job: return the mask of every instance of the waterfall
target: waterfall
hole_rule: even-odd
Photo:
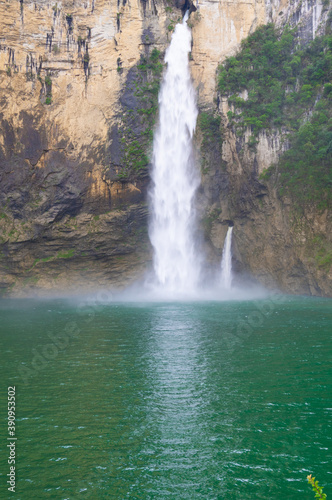
[[[221,265],[221,283],[224,289],[230,289],[232,284],[232,254],[231,250],[232,236],[233,226],[228,228],[225,240],[223,250]]]
[[[200,179],[193,159],[192,142],[198,112],[189,67],[189,53],[191,49],[191,32],[186,22],[188,18],[188,12],[181,23],[176,26],[170,45],[166,51],[165,60],[167,68],[159,95],[159,124],[154,137],[153,150],[152,186],[149,193],[151,218],[150,216],[149,235],[154,250],[153,263],[155,277],[159,287],[167,291],[184,293],[194,290],[198,282],[200,271],[200,259],[194,243],[195,213],[193,205],[195,193],[200,183]]]

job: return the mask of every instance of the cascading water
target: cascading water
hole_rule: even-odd
[[[232,236],[233,226],[230,226],[227,232],[224,244],[221,265],[221,283],[223,288],[229,290],[232,285],[232,254],[231,250]]]
[[[159,125],[154,138],[153,149],[153,165],[152,176],[153,186],[150,191],[150,210],[151,214],[149,232],[154,251],[153,261],[155,276],[159,287],[170,292],[188,293],[196,288],[200,273],[200,259],[194,243],[195,215],[193,204],[195,193],[200,183],[199,176],[193,160],[192,140],[198,114],[195,96],[189,69],[189,53],[191,49],[191,32],[186,22],[188,18],[188,12],[181,23],[177,25],[165,57],[167,68],[159,96]]]

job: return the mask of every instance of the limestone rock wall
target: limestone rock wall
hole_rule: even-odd
[[[332,270],[330,262],[332,251],[332,215],[327,209],[323,212],[309,208],[301,215],[297,212],[290,199],[280,198],[273,182],[266,183],[259,179],[260,174],[272,164],[276,164],[281,153],[289,148],[286,130],[264,130],[259,134],[255,148],[250,147],[249,142],[251,131],[247,130],[243,137],[237,137],[228,125],[227,113],[230,109],[227,100],[220,98],[214,86],[208,93],[214,97],[214,106],[203,99],[203,107],[222,117],[223,144],[221,153],[217,155],[208,151],[201,151],[204,162],[208,167],[203,173],[202,189],[200,195],[200,205],[209,223],[209,228],[206,236],[211,246],[206,251],[214,265],[220,260],[227,227],[230,222],[234,224],[234,242],[235,264],[241,273],[249,270],[252,276],[267,287],[276,288],[292,293],[332,296]],[[297,27],[301,44],[309,43],[317,34],[323,33],[329,11],[327,7],[318,2],[274,2],[265,6],[266,21],[271,20],[280,25],[287,23]],[[198,146],[202,142],[198,136]]]
[[[332,216],[329,210],[320,211],[309,208],[303,213],[298,212],[290,199],[278,196],[277,187],[273,182],[261,181],[258,174],[277,159],[280,152],[287,147],[287,143],[281,143],[281,134],[274,132],[269,135],[264,130],[260,135],[256,151],[248,146],[248,134],[240,138],[226,129],[221,155],[216,157],[213,153],[205,153],[205,160],[209,167],[202,173],[202,187],[199,194],[200,206],[205,220],[209,220],[209,228],[205,229],[207,242],[206,253],[211,263],[215,266],[220,262],[226,230],[231,222],[234,226],[233,235],[233,252],[235,269],[241,274],[248,272],[259,282],[269,288],[299,294],[332,296],[332,270],[330,260],[332,252]]]
[[[198,91],[199,101],[202,106],[210,105],[216,96],[216,71],[219,64],[227,57],[234,54],[237,50],[242,40],[255,30],[259,25],[271,22],[281,25],[289,24],[293,26],[300,25],[303,39],[307,41],[312,40],[320,30],[327,18],[327,9],[324,10],[323,2],[314,0],[297,0],[293,1],[283,0],[197,0],[195,4],[197,11],[191,15],[191,22],[193,27],[192,74]]]
[[[22,0],[0,2],[0,242],[0,287],[5,294],[31,293],[35,288],[55,290],[78,289],[80,283],[89,288],[97,286],[120,286],[142,274],[151,256],[147,242],[147,210],[145,204],[146,181],[121,182],[118,178],[109,179],[111,131],[122,111],[121,97],[125,91],[128,72],[140,61],[140,56],[155,47],[164,50],[168,42],[167,23],[182,14],[177,9],[167,13],[163,4],[157,6],[155,2],[97,1],[59,2]]]

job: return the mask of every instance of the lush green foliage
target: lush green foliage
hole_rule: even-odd
[[[201,132],[202,140],[200,149],[201,155],[201,168],[203,174],[207,173],[208,169],[208,165],[210,165],[212,160],[210,156],[216,153],[221,156],[222,139],[221,130],[221,119],[219,115],[215,115],[207,111],[203,111],[198,115],[197,124],[197,129]]]
[[[163,67],[163,66],[159,59],[160,57],[160,52],[158,49],[154,48],[151,53],[149,58],[143,57],[142,55],[140,62],[138,66],[139,71],[147,72],[148,70],[152,71],[152,73],[156,75],[160,75],[162,71]]]
[[[131,176],[144,175],[147,166],[149,162],[149,154],[153,137],[153,129],[158,109],[158,96],[163,66],[161,59],[161,54],[159,50],[154,48],[148,57],[142,55],[138,65],[134,93],[140,106],[126,111],[123,117],[124,125],[121,138],[122,148],[123,167],[117,176],[121,180],[126,180]],[[134,132],[134,124],[138,122],[142,125],[140,133]]]
[[[220,129],[221,119],[219,115],[215,116],[213,114],[206,112],[201,112],[198,117],[198,125],[201,131],[203,136],[203,140],[202,145],[203,148],[211,146],[211,144],[217,138],[221,144],[221,140]]]
[[[326,99],[322,99],[317,105],[310,121],[306,122],[294,133],[290,137],[290,149],[285,152],[281,157],[279,163],[278,171],[280,175],[279,179],[280,187],[279,191],[281,195],[289,193],[298,200],[305,202],[314,202],[321,209],[326,208],[332,200],[332,120],[331,103]],[[274,170],[273,166],[270,170]]]
[[[327,496],[324,492],[323,494],[323,488],[319,486],[318,481],[315,481],[315,477],[312,477],[310,474],[308,477],[307,475],[308,482],[312,487],[312,488],[315,493],[315,498],[326,500]]]
[[[328,235],[321,233],[323,234],[317,234],[313,239],[308,241],[307,247],[312,256],[314,254],[315,263],[317,267],[323,270],[327,270],[328,271],[332,264],[332,250],[331,246],[328,241]]]
[[[48,105],[52,104],[52,81],[49,75],[46,75],[45,80],[45,89],[46,93],[45,104]],[[41,83],[42,83],[42,79],[40,78]]]
[[[273,126],[279,127],[285,125],[293,129],[297,129],[306,108],[313,104],[322,85],[326,83],[326,93],[331,92],[332,67],[332,36],[317,37],[305,50],[295,48],[296,39],[294,30],[286,28],[281,34],[272,23],[259,28],[241,44],[241,50],[237,56],[228,58],[223,66],[219,68],[219,89],[223,95],[228,95],[230,103],[234,105],[235,111],[230,113],[229,118],[234,121],[234,125],[241,129],[251,125],[253,134],[257,134],[261,129]],[[248,99],[241,98],[238,94],[246,90],[248,94]]]
[[[227,96],[234,109],[227,114],[231,124],[240,135],[247,127],[251,127],[251,135],[250,145],[255,147],[257,134],[263,129],[273,127],[287,130],[290,149],[282,155],[278,166],[280,194],[288,193],[302,204],[310,202],[318,203],[321,208],[325,208],[331,199],[332,129],[332,52],[332,37],[328,26],[325,36],[318,37],[304,49],[296,45],[296,32],[286,27],[282,33],[274,25],[270,24],[258,29],[242,43],[240,52],[234,57],[229,57],[219,71],[219,89],[222,94]],[[269,177],[277,168],[272,166],[263,177]],[[240,96],[245,90],[247,94],[246,98]]]

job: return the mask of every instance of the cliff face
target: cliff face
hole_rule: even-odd
[[[0,287],[4,293],[18,294],[38,288],[51,289],[76,289],[82,284],[91,288],[99,286],[121,286],[137,278],[150,263],[151,253],[147,233],[146,191],[148,183],[149,155],[163,56],[175,24],[181,17],[184,3],[153,1],[85,2],[13,1],[0,1],[0,239]],[[196,2],[190,17],[193,34],[193,42],[191,67],[200,109],[218,110],[226,127],[222,147],[204,156],[209,167],[203,171],[203,184],[198,197],[203,220],[207,215],[210,221],[206,231],[208,252],[211,262],[219,260],[227,221],[235,222],[235,249],[238,268],[251,272],[263,283],[298,293],[329,294],[329,275],[313,258],[316,237],[328,231],[328,213],[309,212],[300,222],[292,220],[291,202],[280,201],[273,187],[258,182],[258,173],[276,159],[282,147],[280,137],[261,134],[256,153],[252,153],[244,141],[242,145],[227,127],[227,103],[219,101],[216,89],[216,69],[222,60],[236,51],[241,41],[259,25],[268,22],[299,24],[304,42],[319,32],[327,14],[319,2],[260,1],[226,2],[221,0]],[[325,248],[329,244],[323,239],[320,244]],[[202,140],[198,131],[197,144]]]
[[[18,293],[23,288],[37,287],[68,289],[83,282],[90,287],[109,284],[120,285],[138,276],[149,257],[146,234],[147,218],[145,199],[146,176],[126,183],[117,175],[122,166],[117,164],[117,148],[112,147],[114,131],[123,113],[122,101],[136,99],[132,92],[126,92],[129,72],[138,63],[141,54],[149,51],[153,40],[157,39],[153,46],[166,47],[168,39],[165,8],[159,16],[155,4],[104,2],[65,2],[0,2],[1,34],[0,51],[1,85],[0,110],[1,130],[0,151],[1,173],[1,287]]]
[[[277,164],[280,157],[289,147],[289,131],[281,129],[262,130],[255,139],[255,148],[249,143],[253,139],[251,127],[247,127],[243,135],[238,136],[229,122],[227,113],[235,109],[228,104],[228,99],[217,94],[215,107],[207,105],[204,108],[221,117],[222,145],[213,141],[204,148],[204,132],[198,132],[197,140],[200,147],[203,166],[203,176],[200,204],[205,210],[205,231],[213,249],[210,253],[211,261],[216,262],[216,254],[220,258],[227,227],[230,222],[234,224],[234,249],[236,264],[239,271],[249,270],[260,282],[269,287],[277,287],[291,293],[332,296],[332,257],[331,212],[327,209],[319,209],[311,204],[299,210],[293,199],[285,195],[281,197],[278,191],[278,174],[269,182],[261,180],[260,176],[271,164]],[[317,36],[324,33],[329,14],[327,7],[314,3],[295,3],[291,5],[270,5],[268,18],[281,27],[286,23],[295,28],[299,44],[304,47]],[[246,101],[249,95],[244,91],[240,97]],[[311,108],[308,117],[313,113]]]
[[[242,273],[248,271],[261,283],[270,288],[278,288],[290,293],[331,296],[331,253],[332,249],[331,232],[331,213],[327,210],[308,209],[298,214],[291,199],[285,196],[281,199],[273,182],[267,183],[259,180],[259,171],[268,166],[267,161],[280,143],[280,134],[272,134],[268,136],[265,132],[260,134],[257,151],[253,152],[244,139],[239,140],[231,131],[227,131],[223,146],[223,162],[209,153],[203,154],[209,167],[208,171],[204,173],[200,199],[205,215],[205,231],[211,246],[208,250],[210,261],[216,264],[220,260],[224,240],[229,223],[234,224],[233,249],[236,269]]]

